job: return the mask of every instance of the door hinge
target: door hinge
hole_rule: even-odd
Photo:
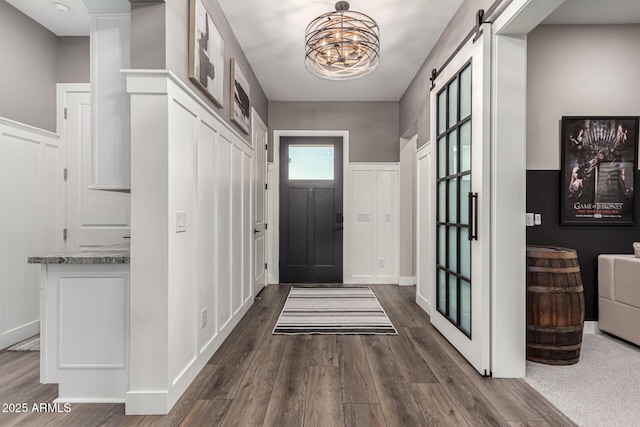
[[[67,228],[63,229],[63,240],[66,241],[67,239],[67,229],[65,229]]]
[[[64,108],[64,119],[67,119],[67,108]]]
[[[265,150],[268,150],[268,144],[265,144]]]
[[[267,269],[267,263],[265,263],[264,266],[265,269]]]
[[[68,171],[66,167],[63,171],[63,175],[64,181],[67,181],[68,175]]]
[[[268,224],[266,222],[265,224],[265,230],[269,229],[268,228]]]
[[[268,184],[265,183],[265,190],[268,190]]]

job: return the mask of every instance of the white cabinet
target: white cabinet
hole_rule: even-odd
[[[103,403],[123,402],[129,385],[129,264],[58,264],[42,264],[41,347],[41,383],[59,383],[59,402],[80,402]]]

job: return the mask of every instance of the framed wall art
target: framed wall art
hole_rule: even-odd
[[[561,225],[580,224],[592,224],[631,225],[635,223],[635,211],[634,207],[635,187],[634,177],[637,169],[638,117],[572,117],[562,117],[561,145],[562,151],[561,176]]]
[[[202,0],[190,0],[189,41],[189,78],[219,107],[223,107],[224,55],[224,41],[221,35],[206,8]]]
[[[250,132],[250,87],[247,79],[236,60],[232,58],[231,63],[231,89],[230,93],[233,94],[233,101],[231,104],[230,117],[233,122],[237,124],[244,133],[249,134]]]

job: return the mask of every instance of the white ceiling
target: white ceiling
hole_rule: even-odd
[[[276,1],[254,0],[218,0],[224,11],[244,52],[269,100],[325,101],[332,100],[386,100],[397,101],[401,97],[460,4],[463,0],[354,0],[350,2],[351,10],[364,13],[376,20],[380,28],[381,47],[379,67],[372,73],[359,79],[346,81],[328,81],[314,76],[306,70],[304,63],[304,32],[310,21],[322,14],[335,10],[335,0],[282,0]]]
[[[269,100],[315,100],[398,100],[405,91],[462,0],[351,0],[351,9],[368,14],[379,23],[381,35],[381,63],[376,71],[360,79],[338,82],[322,80],[310,74],[304,66],[304,31],[310,21],[321,14],[334,10],[335,0],[218,0],[224,11],[253,69]],[[640,0],[566,0],[543,24],[617,24],[640,23]],[[124,0],[64,0],[72,9],[67,13],[60,13],[53,8],[50,0],[5,0],[58,36],[85,36],[89,34],[89,16],[84,2],[88,2],[92,8],[128,2]]]
[[[61,0],[72,9],[65,13],[57,11],[52,4],[51,0],[7,0],[5,1],[22,12],[58,36],[89,36],[90,19],[88,12],[82,0]]]

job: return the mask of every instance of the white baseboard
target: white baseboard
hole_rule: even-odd
[[[92,404],[97,403],[120,404],[125,403],[125,398],[57,398],[53,400],[53,403],[69,403],[73,404],[86,403],[90,403]]]
[[[211,358],[216,351],[230,334],[247,312],[253,303],[253,299],[248,303],[227,323],[225,328],[218,334],[202,352],[197,359],[186,369],[169,390],[149,391],[127,391],[125,399],[125,415],[164,415],[168,413]]]
[[[385,276],[381,277],[365,276],[350,276],[343,279],[343,284],[398,284],[398,276]]]
[[[599,329],[598,322],[599,321],[585,321],[584,323],[583,334],[599,334],[601,333]]]
[[[431,315],[432,306],[431,305],[428,300],[424,299],[419,293],[416,293],[416,302],[427,314]]]
[[[400,276],[399,279],[398,284],[401,286],[411,286],[416,284],[416,277],[414,276],[404,277]]]
[[[29,323],[13,329],[9,331],[4,332],[0,334],[0,349],[4,349],[9,347],[24,340],[40,333],[40,323],[39,319]]]

